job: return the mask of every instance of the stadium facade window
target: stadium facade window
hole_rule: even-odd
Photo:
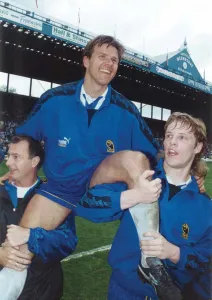
[[[138,108],[139,112],[141,109],[141,103],[134,101],[130,101]]]
[[[8,74],[3,72],[0,72],[0,91],[6,92],[7,90],[7,86]]]
[[[153,114],[152,118],[154,119],[161,120],[162,118],[162,108],[155,106],[153,106]]]
[[[29,96],[30,84],[30,80],[32,79],[25,77],[12,74],[10,74],[9,77],[9,83],[8,92],[12,93],[17,94],[28,96]]]
[[[36,97],[39,98],[43,93],[51,88],[51,83],[49,82],[44,81],[35,79],[32,79],[32,84],[31,95],[32,97]]]
[[[143,117],[151,118],[152,116],[152,106],[147,104],[142,103],[141,113]]]
[[[60,86],[60,84],[54,83],[52,83],[52,88],[54,88]]]
[[[163,121],[167,121],[169,117],[171,114],[171,110],[163,108],[163,115],[162,119]]]

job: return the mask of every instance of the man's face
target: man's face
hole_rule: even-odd
[[[182,123],[178,121],[179,122],[172,122],[168,127],[165,134],[164,145],[165,159],[165,163],[170,167],[177,168],[184,168],[188,166],[190,167],[196,154],[200,152],[202,148],[202,143],[196,143],[196,139],[193,132],[191,132],[188,125],[182,125]]]
[[[7,165],[10,171],[10,176],[11,180],[15,181],[22,182],[27,178],[33,174],[34,174],[37,163],[35,158],[31,159],[29,157],[28,141],[21,141],[16,144],[10,144],[8,152],[8,157],[6,165]]]
[[[90,80],[103,87],[103,86],[107,86],[111,81],[113,79],[117,72],[119,62],[118,53],[117,49],[112,46],[108,46],[107,44],[103,44],[102,46],[95,46],[93,52],[91,56],[91,58],[89,58],[85,56],[83,59],[84,67],[86,68],[86,72],[85,77],[89,78]]]

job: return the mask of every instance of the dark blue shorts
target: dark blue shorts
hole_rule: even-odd
[[[41,195],[63,206],[72,210],[74,209],[81,198],[84,194],[94,172],[99,165],[103,159],[102,160],[88,169],[88,168],[77,174],[73,175],[73,176],[70,180],[66,181],[58,182],[54,180],[48,179],[47,178],[47,182],[42,183],[36,191],[36,193]]]

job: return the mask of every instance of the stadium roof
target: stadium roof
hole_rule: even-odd
[[[184,45],[181,48],[176,51],[171,52],[156,56],[154,58],[157,62],[164,66],[172,69],[176,71],[180,71],[182,73],[191,77],[192,77],[198,81],[202,81],[205,82],[205,79],[203,79],[193,61],[189,53],[187,47],[187,43],[185,39]]]
[[[185,40],[183,46],[179,49],[175,51],[169,52],[167,50],[167,53],[152,57],[155,59],[155,60],[161,64],[165,62],[167,62],[167,58],[168,60],[170,59],[181,52],[184,48],[187,48],[187,43],[185,38]]]
[[[52,43],[57,44],[63,43],[64,46],[77,47],[82,49],[93,36],[92,34],[74,26],[61,23],[57,20],[51,19],[37,14],[31,11],[20,8],[3,1],[0,1],[0,19],[3,23],[2,26],[6,27],[10,24],[14,24],[19,32],[22,30],[25,34],[34,35],[38,37],[38,39],[48,42],[47,40],[51,40]],[[168,79],[212,95],[212,85],[204,80],[199,73],[188,53],[187,48],[185,48],[180,52],[167,54],[171,56],[166,60],[163,55],[152,59],[149,57],[137,52],[131,48],[126,48],[122,63],[127,66],[137,68],[144,72],[161,76]],[[29,33],[25,32],[27,29]]]
[[[154,59],[161,64],[167,61],[167,57],[169,59],[178,54],[179,52],[179,50],[177,50],[175,51],[163,54],[156,56],[153,57],[153,59]]]

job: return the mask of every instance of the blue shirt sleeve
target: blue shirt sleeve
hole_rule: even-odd
[[[210,286],[212,277],[210,268],[211,270],[212,254],[212,226],[209,226],[205,233],[204,233],[202,237],[197,243],[188,245],[179,245],[180,251],[180,259],[177,264],[175,264],[169,260],[165,260],[168,267],[173,268],[173,273],[175,272],[174,270],[179,270],[181,275],[179,279],[180,282],[183,276],[183,285],[191,283],[198,294],[203,295],[204,293],[208,294],[208,299],[210,298],[208,286]],[[185,276],[182,275],[185,274]]]
[[[45,127],[45,113],[47,104],[47,100],[48,100],[50,96],[49,94],[51,90],[46,92],[40,97],[40,98],[35,105],[25,121],[20,126],[16,128],[16,134],[25,134],[30,136],[39,141],[42,141],[44,138],[43,134],[43,130]]]
[[[84,195],[77,205],[76,212],[78,216],[85,218],[93,222],[98,222],[96,223],[104,222],[108,222],[120,219],[122,216],[123,212],[120,207],[120,196],[122,191],[126,189],[126,184],[120,184],[116,183],[114,184],[106,184],[98,185],[88,190]]]
[[[202,237],[196,244],[188,245],[183,245],[179,246],[180,248],[180,261],[176,264],[173,263],[166,259],[167,265],[179,270],[182,278],[184,271],[188,275],[186,281],[184,281],[184,284],[188,284],[189,290],[192,289],[199,295],[200,299],[210,299],[212,295],[211,280],[212,282],[212,225],[206,231]],[[184,286],[185,290],[187,289],[187,285]]]
[[[212,259],[211,257],[207,270],[199,276],[193,282],[192,290],[193,288],[199,296],[203,297],[199,299],[212,299],[212,263]],[[191,288],[190,284],[189,287],[190,288]],[[189,290],[190,292],[190,289]]]
[[[192,274],[203,272],[207,267],[211,258],[212,260],[212,226],[210,226],[206,231],[202,237],[196,244],[189,245],[180,245],[180,259],[178,263],[174,265],[180,269],[184,269],[191,270]]]
[[[48,231],[42,228],[38,228],[30,229],[30,237],[28,243],[29,250],[36,255],[40,256],[42,260],[46,263],[50,261],[59,261],[71,254],[75,249],[78,241],[75,228],[74,218],[71,213],[66,220],[57,229]]]

